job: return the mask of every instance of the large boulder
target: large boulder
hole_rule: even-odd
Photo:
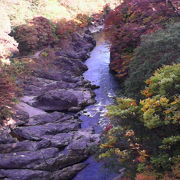
[[[90,90],[85,89],[81,88],[82,89],[62,89],[52,90],[45,93],[41,95],[36,98],[36,102],[33,103],[33,106],[46,111],[78,111],[80,110],[87,105],[93,104],[95,102],[93,98],[94,97],[94,93]]]
[[[80,164],[76,164],[72,166],[70,166],[61,170],[56,171],[52,173],[51,178],[53,180],[70,180],[80,171],[88,165],[85,163],[78,163]]]
[[[39,151],[34,151],[32,152],[28,151],[13,153],[0,154],[0,169],[20,169],[24,168],[31,169],[29,168],[34,169],[36,164],[37,165],[43,163],[48,159],[56,157],[58,154],[58,149],[56,148],[46,148],[48,149],[37,150]]]
[[[50,141],[48,140],[44,140],[36,142],[26,140],[24,141],[17,142],[5,144],[0,144],[0,152],[3,153],[14,153],[24,151],[36,151],[44,148],[48,148],[50,145]]]
[[[57,66],[60,71],[61,69],[61,72],[66,72],[64,73],[71,72],[69,73],[77,76],[84,74],[82,73],[84,72],[88,69],[86,65],[80,60],[82,58],[75,59],[74,60],[75,56],[76,55],[72,55],[72,57],[69,56],[67,59],[67,57],[60,56],[60,58],[58,58],[58,59],[54,61],[54,65],[56,65],[56,68]],[[59,51],[59,55],[61,54]],[[87,53],[88,52],[84,53],[87,54]],[[58,53],[55,54],[58,55]],[[68,54],[69,55],[70,51]]]
[[[80,126],[79,122],[75,121],[68,121],[70,122],[58,123],[48,123],[44,125],[29,126],[25,127],[18,127],[13,130],[13,132],[17,137],[30,140],[42,140],[44,135],[54,135],[60,133],[66,133],[72,131],[78,130],[79,126]]]
[[[31,117],[26,124],[26,125],[30,126],[41,125],[48,123],[61,123],[66,121],[67,122],[68,120],[72,120],[74,118],[70,115],[58,112],[55,112],[48,114],[49,113],[45,114],[39,115]]]

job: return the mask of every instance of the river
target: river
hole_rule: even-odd
[[[96,97],[96,103],[90,106],[86,107],[82,114],[80,118],[82,121],[82,128],[94,127],[96,133],[101,133],[103,129],[108,123],[108,119],[105,115],[107,111],[106,106],[113,103],[113,98],[120,87],[119,88],[119,84],[114,77],[109,71],[110,55],[110,44],[106,41],[102,32],[96,34],[95,37],[97,45],[96,46],[91,53],[90,58],[86,60],[85,64],[87,65],[88,69],[84,74],[84,78],[88,80],[93,84],[97,85],[101,88],[95,89]],[[107,169],[103,168],[103,162],[97,162],[94,157],[90,157],[87,161],[89,165],[78,174],[73,180],[112,180],[116,175],[111,172]]]

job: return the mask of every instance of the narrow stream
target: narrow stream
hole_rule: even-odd
[[[92,52],[90,58],[84,63],[88,66],[88,70],[84,74],[84,78],[90,81],[94,84],[101,87],[95,90],[96,96],[96,103],[92,105],[87,107],[83,112],[80,118],[82,121],[82,128],[94,127],[96,133],[101,133],[103,129],[108,123],[108,118],[104,117],[107,111],[106,106],[112,103],[117,90],[119,89],[119,84],[112,75],[109,71],[110,51],[109,47],[109,43],[105,39],[103,33],[99,33],[95,35],[97,44]],[[116,175],[111,172],[107,169],[103,168],[103,164],[101,162],[97,162],[92,156],[86,161],[90,164],[76,176],[73,180],[112,180]]]

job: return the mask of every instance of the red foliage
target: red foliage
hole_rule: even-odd
[[[17,89],[16,90],[16,86],[14,82],[4,71],[0,65],[0,120],[6,119],[7,118],[9,109],[10,109],[11,105],[13,105],[13,99],[15,98],[15,94]]]
[[[106,126],[104,130],[106,132],[107,132],[114,127],[110,124]]]
[[[171,5],[167,5],[165,0],[158,0],[160,1],[152,0],[125,0],[124,2],[108,15],[105,22],[107,33],[112,43],[111,52],[111,62],[110,66],[113,71],[117,73],[117,77],[124,78],[128,73],[128,65],[132,58],[131,58],[134,48],[136,48],[140,42],[140,39],[142,35],[153,32],[165,27],[165,24],[169,22],[173,18],[178,17],[178,14],[176,13]]]
[[[146,175],[142,173],[141,174],[137,174],[136,176],[136,180],[157,180],[157,178],[155,176],[151,175]]]
[[[76,21],[71,20],[67,21],[66,19],[62,19],[61,21],[57,22],[57,29],[56,33],[59,35],[64,35],[68,34],[72,32],[75,32],[78,28],[78,23],[74,22]]]
[[[49,44],[50,44],[56,40],[55,35],[53,31],[53,27],[51,22],[47,19],[43,17],[35,17],[27,24],[19,26],[16,29],[15,35],[14,35],[16,40],[19,42],[19,48],[20,52],[25,51],[29,51],[33,50],[38,49],[41,47],[46,46]]]

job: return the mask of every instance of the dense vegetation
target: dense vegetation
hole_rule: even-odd
[[[123,4],[116,8],[109,16],[106,21],[107,35],[112,42],[111,53],[111,62],[110,66],[120,80],[124,82],[124,88],[127,98],[117,98],[115,104],[108,107],[108,111],[107,115],[110,119],[110,123],[105,129],[99,149],[99,158],[103,160],[107,166],[118,172],[122,167],[126,167],[125,174],[125,179],[148,180],[155,180],[159,179],[168,180],[175,180],[180,178],[180,161],[179,157],[180,151],[178,148],[180,144],[179,124],[180,116],[180,51],[179,43],[180,41],[180,24],[178,18],[178,14],[173,7],[172,1],[152,1],[144,0],[140,1],[130,0],[126,0]]]
[[[164,0],[124,0],[124,2],[113,11],[109,15],[106,20],[107,35],[112,44],[111,51],[111,62],[110,66],[118,78],[124,81],[127,98],[117,98],[116,104],[108,107],[108,115],[110,119],[110,124],[105,130],[99,150],[99,158],[103,160],[114,169],[118,171],[122,167],[126,167],[126,177],[138,180],[154,180],[158,179],[173,180],[180,178],[180,165],[179,153],[180,137],[179,133],[180,85],[180,30],[179,15],[171,3],[175,0],[168,1]],[[17,100],[16,97],[20,94],[20,90],[17,86],[17,79],[24,77],[24,72],[31,72],[30,63],[32,67],[32,63],[28,58],[15,58],[12,56],[19,53],[24,55],[49,45],[53,45],[62,40],[66,36],[82,27],[87,26],[91,20],[92,16],[102,10],[104,5],[110,2],[110,6],[114,7],[116,3],[120,3],[121,0],[107,1],[109,0],[91,1],[79,0],[75,1],[65,0],[0,0],[0,11],[2,21],[0,27],[0,123],[11,116],[11,108]]]
[[[163,65],[166,65],[180,62],[180,48],[178,44],[180,41],[180,23],[175,23],[177,24],[172,24],[168,26],[168,28],[164,30],[160,30],[155,33],[148,35],[143,36],[140,45],[134,50],[134,54],[131,62],[129,65],[129,77],[126,79],[125,84],[126,94],[132,97],[137,96],[135,97],[139,97],[139,91],[143,89],[145,85],[144,81],[152,75],[152,74],[155,70]]]
[[[113,11],[112,11],[106,19],[106,26],[108,38],[110,39],[112,44],[111,49],[111,61],[110,66],[111,70],[115,72],[117,77],[122,81],[128,76],[129,64],[133,59],[134,49],[140,44],[141,36],[144,35],[149,34],[163,28],[163,29],[169,24],[174,22],[179,21],[179,15],[175,12],[173,7],[171,3],[166,3],[166,0],[144,0],[140,1],[134,0],[125,0],[124,2]]]
[[[127,167],[127,176],[136,177],[137,180],[144,179],[151,175],[151,179],[162,178],[166,176],[172,177],[172,179],[179,178],[179,150],[178,148],[180,144],[179,127],[179,122],[180,116],[179,112],[180,104],[180,99],[179,95],[180,87],[179,85],[180,81],[180,64],[174,64],[176,65],[166,66],[156,71],[146,82],[147,86],[141,93],[146,97],[139,101],[129,98],[117,98],[116,104],[108,107],[108,115],[111,120],[111,127],[106,130],[103,138],[103,142],[100,146],[100,158],[105,160],[110,159],[114,159],[114,168]]]

